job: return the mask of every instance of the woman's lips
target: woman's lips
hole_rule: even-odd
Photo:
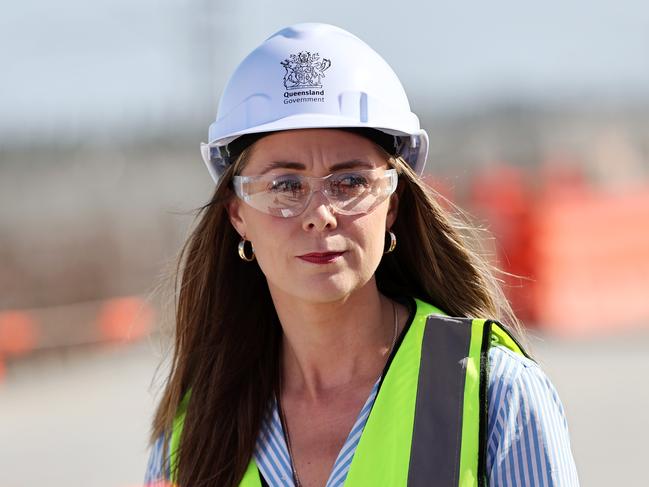
[[[298,256],[298,258],[311,263],[318,264],[326,264],[330,263],[334,261],[345,252],[318,252],[316,253],[311,253]]]

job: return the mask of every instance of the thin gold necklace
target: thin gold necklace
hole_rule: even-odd
[[[294,487],[302,487],[295,465],[293,452],[287,422],[281,405],[281,401],[277,397],[277,404],[282,428],[284,432],[286,442],[288,450],[291,469],[293,477]],[[394,321],[394,327],[393,336],[388,355],[389,356],[392,352],[396,343],[398,330],[398,313],[394,302],[392,302]]]

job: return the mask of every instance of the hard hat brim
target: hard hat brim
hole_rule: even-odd
[[[404,152],[400,154],[417,174],[421,175],[425,166],[428,150],[428,136],[424,129],[418,129],[418,119],[411,133],[392,126],[378,126],[373,123],[359,123],[358,119],[324,114],[310,114],[297,114],[226,135],[218,134],[213,128],[223,129],[222,125],[215,128],[216,123],[210,126],[210,143],[200,145],[203,158],[213,179],[217,183],[224,170],[230,162],[226,160],[221,156],[223,148],[239,137],[256,133],[306,129],[367,128],[381,131],[388,134],[398,136],[404,140]],[[213,152],[212,148],[222,149]]]

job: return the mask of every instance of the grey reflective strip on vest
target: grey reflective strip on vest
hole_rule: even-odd
[[[431,315],[427,320],[423,338],[415,411],[415,419],[411,451],[408,481],[408,487],[442,487],[457,486],[459,481],[459,470],[462,435],[462,423],[465,377],[465,359],[469,354],[471,335],[471,320]]]

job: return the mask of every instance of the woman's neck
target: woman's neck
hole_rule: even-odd
[[[281,368],[283,393],[298,396],[308,401],[319,401],[332,394],[340,393],[347,389],[376,379],[384,366],[396,333],[400,330],[403,319],[399,320],[395,331],[394,303],[378,292],[375,282],[371,281],[362,289],[343,300],[330,303],[307,303],[289,299],[276,292],[271,294],[284,332],[282,364]],[[404,312],[400,309],[399,316],[404,319]]]

